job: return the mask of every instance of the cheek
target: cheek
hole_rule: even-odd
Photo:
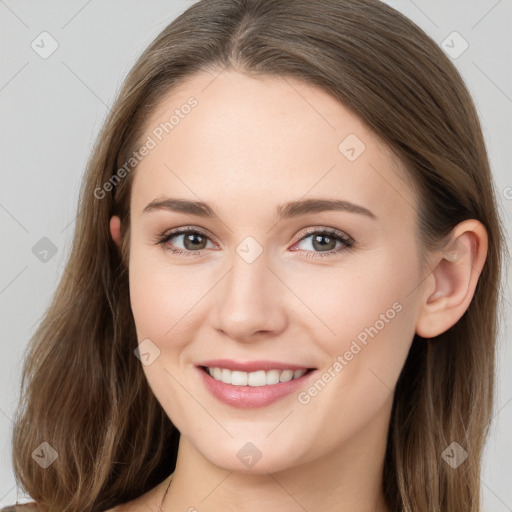
[[[348,437],[353,434],[387,404],[392,400],[393,391],[407,356],[414,334],[415,307],[408,293],[414,288],[415,270],[413,264],[410,269],[395,261],[393,254],[380,259],[376,258],[367,264],[347,271],[340,271],[339,283],[318,280],[304,284],[304,290],[310,290],[307,296],[315,313],[322,321],[312,317],[303,326],[310,329],[310,334],[325,355],[318,380],[298,397],[299,401],[310,414],[333,426],[335,432],[342,432]],[[325,443],[330,442],[326,433]],[[323,293],[320,285],[324,286]]]
[[[417,275],[414,265],[409,267],[397,259],[392,252],[368,255],[363,258],[347,259],[347,264],[334,268],[322,268],[312,269],[308,272],[289,274],[286,281],[300,299],[303,322],[311,328],[316,325],[317,336],[311,339],[322,339],[328,354],[334,354],[349,347],[350,341],[357,338],[363,343],[378,331],[379,338],[384,333],[402,329],[407,304],[410,300],[409,293],[415,286]]]
[[[200,414],[182,384],[187,378],[187,369],[183,362],[191,330],[189,321],[193,316],[193,306],[198,299],[186,284],[188,279],[182,279],[183,274],[177,269],[170,271],[169,267],[164,267],[160,258],[156,258],[152,252],[134,249],[130,255],[129,279],[130,299],[139,345],[149,339],[152,344],[146,345],[146,352],[150,353],[150,364],[143,364],[143,370],[153,393],[175,426],[182,432],[186,432],[194,422],[191,418]]]
[[[130,255],[129,276],[130,301],[139,339],[146,338],[154,339],[157,344],[170,337],[176,338],[176,331],[182,330],[192,316],[194,306],[199,300],[204,291],[204,280],[199,277],[193,265],[173,266],[167,264],[159,249],[145,250],[134,248]]]
[[[151,251],[140,249],[135,242],[130,249],[129,275],[130,293],[130,300],[138,337],[140,341],[145,338],[153,340],[157,345],[166,332],[171,329],[175,321],[174,317],[179,313],[179,305],[183,302],[182,289],[178,293],[179,283],[174,282],[156,261]]]
[[[301,289],[297,293],[302,297],[307,297],[307,303],[316,316],[309,314],[303,325],[325,354],[320,378],[327,383],[320,399],[316,400],[316,389],[305,390],[304,403],[310,399],[316,414],[322,414],[326,403],[338,403],[340,412],[330,412],[339,424],[344,424],[346,411],[357,411],[368,418],[388,400],[399,376],[414,337],[415,325],[415,307],[411,291],[417,286],[417,269],[414,264],[414,254],[402,254],[402,259],[398,259],[396,252],[391,251],[366,257],[364,263],[358,262],[346,268],[340,268],[336,278],[332,279],[333,272],[304,278]],[[324,385],[319,382],[318,389],[324,389]]]

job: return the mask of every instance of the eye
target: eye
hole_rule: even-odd
[[[184,228],[178,228],[169,232],[168,232],[158,239],[157,243],[162,245],[167,250],[177,255],[192,256],[199,255],[203,249],[207,249],[206,244],[210,239],[206,232],[197,228],[186,227]],[[175,238],[178,239],[182,239],[177,243],[183,243],[184,249],[177,248],[169,242]]]
[[[355,241],[350,237],[342,232],[332,228],[308,228],[303,234],[302,238],[293,247],[302,243],[305,247],[300,248],[301,251],[306,252],[306,257],[322,257],[337,254],[352,247]],[[181,227],[173,230],[162,235],[157,238],[157,244],[161,245],[172,253],[181,256],[197,256],[201,255],[203,250],[208,249],[207,245],[211,240],[208,234],[201,229],[194,227]],[[175,247],[175,243],[182,244],[184,248]],[[169,243],[174,239],[181,239],[177,242]],[[297,251],[298,249],[291,248],[292,251]],[[310,242],[305,242],[310,238]]]
[[[303,236],[296,245],[303,243],[303,248],[300,250],[306,250],[306,257],[322,257],[337,254],[343,251],[351,248],[354,244],[354,240],[350,237],[342,232],[332,228],[309,228],[306,232],[306,236]]]

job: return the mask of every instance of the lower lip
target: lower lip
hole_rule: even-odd
[[[241,408],[253,408],[265,406],[273,403],[285,396],[289,395],[303,386],[316,370],[310,371],[299,378],[284,382],[272,385],[258,386],[237,386],[219,381],[210,376],[207,372],[200,367],[197,368],[205,385],[212,395],[222,402],[229,405]]]

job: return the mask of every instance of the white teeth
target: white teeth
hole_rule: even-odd
[[[266,383],[267,385],[271,385],[279,383],[280,379],[280,373],[282,373],[278,370],[271,370],[266,372]]]
[[[280,378],[280,382],[286,382],[292,380],[294,376],[294,374],[293,370],[285,370],[281,373]]]
[[[247,381],[248,385],[255,387],[267,385],[267,381],[266,372],[264,371],[257,371],[255,372],[248,373],[244,372],[239,373],[243,373],[248,376]],[[232,383],[234,382],[232,379]]]
[[[228,369],[222,369],[221,378],[221,380],[222,382],[230,384],[231,382],[231,374],[232,372]]]
[[[212,368],[208,367],[207,371],[214,379],[237,386],[250,386],[257,387],[276,384],[280,382],[285,382],[302,377],[306,373],[307,369],[291,370],[279,370],[275,369],[267,371],[262,370],[253,372],[233,371],[223,368]]]
[[[305,374],[307,370],[303,369],[299,369],[301,370],[296,370],[295,369],[293,378],[296,379],[300,377]]]
[[[238,371],[232,371],[231,374],[231,383],[234,385],[243,386],[247,385],[248,381],[248,375],[246,372]]]

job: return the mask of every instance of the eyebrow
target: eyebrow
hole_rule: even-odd
[[[283,219],[297,217],[303,215],[328,211],[342,211],[364,215],[376,220],[376,215],[369,210],[361,206],[345,200],[335,199],[313,198],[305,200],[292,201],[277,207],[277,215],[278,219]],[[200,201],[194,201],[185,199],[168,197],[163,199],[156,199],[151,202],[144,208],[143,213],[161,209],[204,217],[215,217],[217,215],[211,206],[204,202]]]

